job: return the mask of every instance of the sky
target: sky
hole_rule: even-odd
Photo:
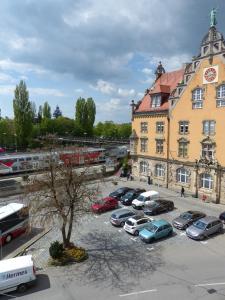
[[[1,0],[0,7],[0,107],[2,116],[13,117],[13,101],[15,86],[23,79],[26,83],[31,101],[35,102],[37,108],[47,100],[53,111],[58,104],[64,116],[74,118],[76,100],[80,97],[87,98],[92,96],[96,105],[96,122],[109,120],[119,123],[130,122],[131,117],[130,100],[137,101],[141,99],[146,89],[150,87],[155,78],[154,72],[160,60],[167,71],[180,69],[183,63],[190,61],[193,56],[198,54],[201,41],[208,31],[210,22],[209,14],[213,7],[217,7],[217,29],[225,35],[225,0],[219,0],[128,0],[22,0]]]

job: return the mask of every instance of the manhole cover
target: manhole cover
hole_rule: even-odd
[[[206,291],[210,294],[211,294],[218,292],[214,289],[209,289]]]

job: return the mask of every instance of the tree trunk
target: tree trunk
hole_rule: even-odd
[[[74,208],[72,204],[71,211],[71,212],[69,220],[69,226],[67,234],[67,239],[66,237],[67,243],[68,246],[70,243],[71,235],[73,226],[74,212]]]
[[[66,225],[64,224],[63,224],[61,229],[63,240],[63,244],[65,249],[68,245],[67,242],[66,232],[66,228],[65,230]]]

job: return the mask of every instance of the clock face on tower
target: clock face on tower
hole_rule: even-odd
[[[218,66],[211,66],[213,67],[206,68],[204,69],[203,76],[203,83],[208,84],[206,83],[211,83],[219,81],[218,80]]]

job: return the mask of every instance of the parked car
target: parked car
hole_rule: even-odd
[[[159,193],[156,191],[148,191],[141,194],[135,199],[132,202],[132,207],[136,209],[140,209],[144,207],[146,205],[150,203],[151,201],[159,199]]]
[[[137,236],[139,235],[139,231],[146,226],[146,224],[154,220],[147,217],[141,216],[132,216],[134,217],[130,217],[125,223],[124,227],[125,231],[132,234],[133,235]]]
[[[94,203],[91,207],[93,212],[98,213],[104,212],[107,211],[118,208],[118,200],[112,197],[106,197]]]
[[[147,243],[152,242],[155,240],[172,235],[173,233],[173,228],[170,223],[169,223],[165,220],[162,219],[158,220],[154,220],[145,226],[139,233],[141,240]]]
[[[212,234],[219,232],[223,233],[223,225],[222,221],[215,217],[211,216],[207,216],[195,222],[189,227],[186,229],[186,233],[188,237],[193,238],[191,239],[201,240],[207,237]]]
[[[178,229],[184,230],[185,229],[198,220],[205,217],[207,215],[203,213],[198,211],[189,211],[182,213],[179,217],[175,218],[172,222],[173,226],[177,228]]]
[[[128,191],[125,195],[123,195],[120,199],[120,200],[123,205],[131,205],[133,200],[137,198],[140,194],[146,191],[147,190],[143,189],[138,188],[136,189]]]
[[[120,198],[128,192],[129,191],[134,189],[127,187],[122,187],[120,188],[119,188],[115,191],[109,194],[109,197],[113,197],[118,199],[119,201],[120,199]]]
[[[124,226],[127,219],[136,215],[135,212],[128,209],[119,209],[112,213],[110,220],[111,224],[117,226]]]
[[[170,211],[174,209],[174,203],[172,201],[166,200],[155,200],[150,202],[152,203],[148,203],[150,204],[144,206],[143,210],[146,215],[155,215],[164,212]]]
[[[225,212],[224,212],[220,214],[219,218],[224,224],[225,222]]]

